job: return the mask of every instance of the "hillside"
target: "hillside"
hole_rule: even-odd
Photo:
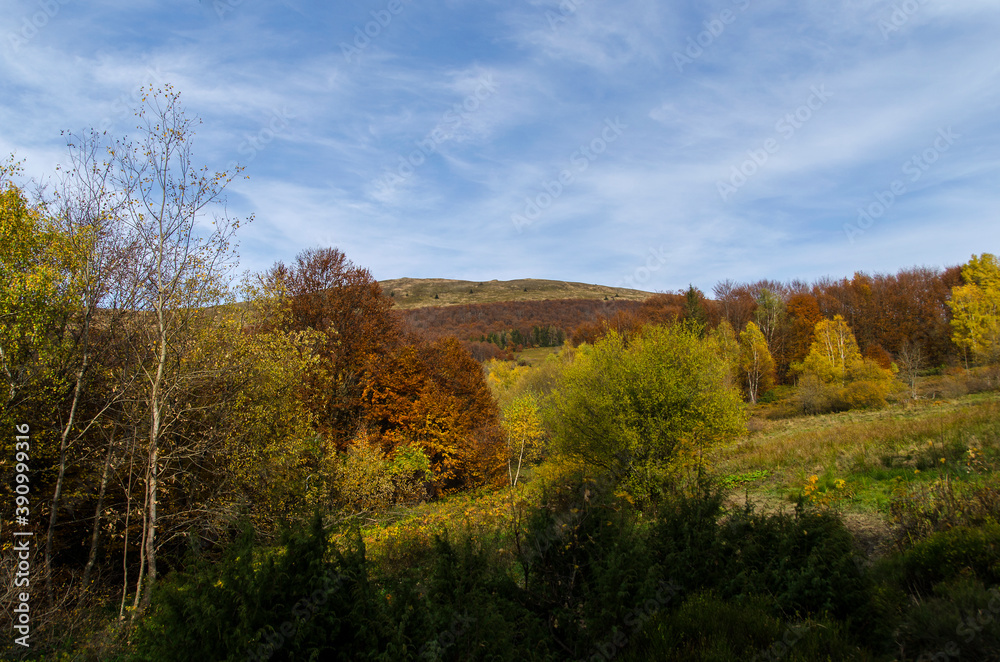
[[[537,279],[521,279],[506,281],[493,280],[481,282],[460,280],[399,278],[379,282],[385,293],[393,298],[398,308],[405,309],[439,306],[516,301],[527,301],[618,298],[623,300],[640,301],[653,294],[645,291],[572,282]]]

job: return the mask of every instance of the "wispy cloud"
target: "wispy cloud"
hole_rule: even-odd
[[[641,274],[645,289],[674,290],[692,283],[707,291],[719,278],[802,278],[965,261],[970,253],[997,250],[1000,78],[999,5],[987,0],[851,0],[793,5],[775,0],[724,0],[683,4],[630,0],[612,5],[581,0],[536,0],[518,4],[453,0],[431,4],[400,0],[369,0],[346,7],[301,0],[271,5],[223,0],[167,8],[153,3],[54,1],[59,10],[46,14],[41,2],[0,2],[0,150],[25,157],[31,175],[50,173],[65,152],[59,130],[99,127],[120,135],[130,129],[136,92],[143,83],[171,83],[180,90],[187,109],[201,118],[195,153],[213,169],[240,161],[251,178],[231,185],[229,211],[257,218],[243,233],[243,266],[257,270],[315,244],[336,244],[380,278],[427,276],[482,279],[532,276],[612,284]],[[931,146],[937,130],[949,127],[963,136],[851,243],[843,229],[898,179],[907,160]],[[755,156],[760,160],[732,195],[721,196],[718,187]],[[600,134],[615,117],[626,127],[612,142]],[[17,36],[32,18],[45,23],[26,40]],[[518,228],[511,215],[527,218],[531,203],[541,212]],[[579,151],[597,139],[605,141],[599,154]],[[817,104],[814,89],[828,90],[829,98]]]

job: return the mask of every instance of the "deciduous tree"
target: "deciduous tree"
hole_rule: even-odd
[[[714,443],[730,438],[744,428],[745,414],[738,392],[727,386],[727,369],[709,341],[699,338],[697,333],[682,325],[645,327],[642,334],[627,344],[619,334],[611,333],[594,345],[591,351],[579,354],[576,363],[567,370],[563,387],[555,392],[548,419],[556,447],[563,452],[620,476],[661,471],[675,461],[681,449],[690,449],[697,453]]]
[[[744,330],[740,335],[740,346],[739,363],[742,386],[747,397],[751,403],[756,403],[761,393],[767,390],[773,386],[775,369],[774,362],[763,334],[753,322],[749,322]]]
[[[949,305],[953,313],[952,325],[954,342],[961,348],[971,353],[976,360],[985,363],[995,363],[1000,360],[1000,264],[994,255],[985,253],[980,256],[973,255],[969,262],[962,268],[963,285],[952,287],[952,295]]]

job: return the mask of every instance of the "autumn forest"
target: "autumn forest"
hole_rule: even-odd
[[[710,293],[693,287],[646,296],[488,302],[401,308],[365,267],[334,247],[310,247],[260,273],[241,273],[237,250],[241,220],[225,215],[225,189],[242,174],[197,168],[195,125],[170,87],[146,92],[133,141],[115,141],[98,132],[67,136],[65,164],[44,183],[26,181],[13,156],[0,166],[0,362],[2,381],[0,479],[5,653],[10,659],[79,660],[569,660],[652,659],[919,660],[946,650],[985,660],[1000,650],[1000,487],[1000,261],[987,251],[960,265],[789,282],[720,280]]]

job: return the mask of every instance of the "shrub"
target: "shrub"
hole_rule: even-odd
[[[553,443],[561,451],[602,469],[626,476],[641,466],[669,467],[683,446],[699,449],[732,437],[745,429],[745,412],[738,392],[728,385],[728,369],[709,341],[700,338],[698,332],[682,325],[668,327],[646,326],[639,337],[628,339],[611,331],[587,352],[578,352],[577,360],[566,372],[562,388],[555,392],[547,418],[553,433]]]
[[[918,601],[906,610],[896,634],[897,652],[902,651],[902,660],[996,660],[1000,655],[1000,592],[995,587],[987,590],[983,583],[971,578],[962,578],[937,586],[931,596]]]
[[[929,483],[921,483],[911,487],[902,483],[895,488],[890,503],[890,511],[893,521],[896,544],[900,549],[923,540],[935,533],[947,531],[957,527],[975,527],[1000,520],[1000,488],[990,483],[977,486],[964,485],[946,476]]]
[[[903,554],[902,565],[905,581],[910,585],[928,592],[933,585],[962,576],[972,577],[988,585],[1000,583],[1000,524],[992,522],[976,528],[962,526],[933,534],[925,540],[918,543]]]
[[[363,545],[355,529],[351,547],[343,553],[329,545],[318,513],[307,531],[285,532],[278,550],[268,553],[257,542],[248,528],[217,565],[196,559],[186,571],[175,574],[154,589],[151,611],[135,636],[140,659],[158,662],[253,659],[286,660],[314,659],[353,660],[353,650],[379,651],[399,642],[398,634],[388,625],[383,602],[368,580]]]
[[[378,446],[362,442],[353,443],[342,456],[337,468],[335,487],[339,503],[355,511],[362,511],[384,508],[392,504],[395,488],[393,483],[390,463]]]
[[[790,662],[824,660],[866,660],[874,658],[853,644],[842,625],[828,620],[791,622],[775,616],[773,602],[765,598],[755,597],[739,601],[725,600],[710,592],[695,594],[675,611],[658,614],[640,634],[625,660],[655,660],[685,662],[689,660],[784,660]]]

